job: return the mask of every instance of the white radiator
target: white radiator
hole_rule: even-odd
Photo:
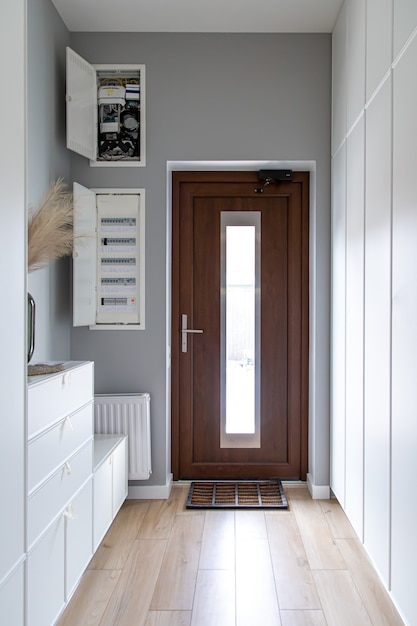
[[[116,395],[104,394],[94,395],[94,416],[95,434],[121,434],[128,435],[128,480],[139,480],[148,479],[152,473],[151,464],[150,408],[150,393],[141,393],[137,394],[126,394]]]

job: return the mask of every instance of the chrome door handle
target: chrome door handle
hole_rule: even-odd
[[[197,334],[202,334],[204,330],[198,329],[188,329],[187,326],[187,319],[188,319],[186,314],[182,314],[181,328],[182,344],[182,351],[183,353],[187,353],[187,335],[188,333]]]

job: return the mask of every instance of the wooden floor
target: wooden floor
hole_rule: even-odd
[[[126,501],[91,562],[77,590],[58,623],[59,626],[203,626],[399,626],[403,624],[337,501],[313,501],[304,487],[285,487],[289,511],[186,511],[187,485],[174,485],[170,500]]]

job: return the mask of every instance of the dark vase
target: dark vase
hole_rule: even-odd
[[[34,350],[35,346],[35,302],[31,294],[28,292],[28,310],[27,319],[28,323],[27,334],[27,362],[29,363],[33,355]]]

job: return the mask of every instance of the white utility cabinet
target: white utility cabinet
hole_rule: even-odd
[[[92,329],[121,329],[145,329],[145,189],[89,189],[74,182],[73,188],[74,206],[73,294],[73,326],[88,326]]]
[[[93,417],[94,365],[90,362],[65,362],[63,371],[29,377],[28,386],[27,513],[26,538],[27,542],[25,620],[26,626],[53,626],[74,592],[93,554],[124,501],[128,491],[127,468],[127,436],[94,436]],[[23,589],[23,564],[0,590],[0,600],[10,593],[11,600],[4,605],[13,617],[13,625],[23,624],[23,612],[13,600],[16,596],[16,590]],[[12,624],[11,619],[2,622]]]
[[[28,459],[27,526],[26,530],[28,551],[27,560],[27,626],[48,626],[55,622],[79,581],[93,553],[93,466],[94,450],[93,413],[93,362],[67,362],[61,372],[29,377],[28,386]]]
[[[90,160],[90,166],[145,166],[145,66],[141,64],[110,64],[92,65],[67,46],[66,91],[66,107],[67,147]]]

